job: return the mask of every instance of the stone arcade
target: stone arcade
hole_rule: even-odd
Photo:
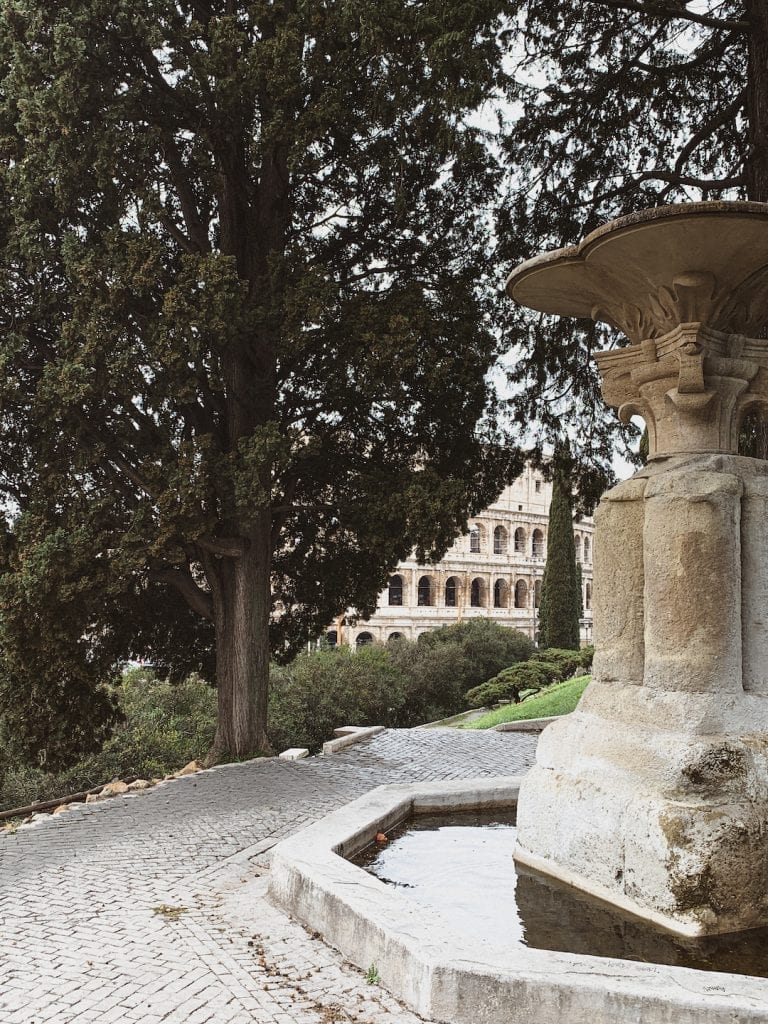
[[[624,331],[631,345],[597,355],[605,399],[624,418],[640,414],[648,426],[651,456],[645,468],[604,496],[596,518],[594,617],[596,649],[593,680],[576,713],[546,729],[539,743],[536,765],[522,783],[518,812],[518,860],[684,934],[707,934],[753,927],[768,923],[768,463],[736,455],[739,424],[747,408],[768,402],[768,341],[761,338],[768,323],[768,204],[717,202],[656,208],[609,223],[574,246],[531,259],[511,273],[507,291],[520,303],[547,312],[603,320]]]

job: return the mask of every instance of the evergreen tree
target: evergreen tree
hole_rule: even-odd
[[[571,4],[554,4],[546,0],[512,0],[509,42],[516,106],[506,137],[510,186],[497,232],[510,267],[543,250],[573,243],[609,219],[666,202],[727,198],[768,199],[768,4],[761,0],[588,0]],[[508,331],[517,348],[513,374],[527,383],[517,386],[513,407],[521,423],[536,424],[541,441],[561,435],[564,421],[577,426],[570,432],[583,450],[596,452],[606,462],[620,431],[636,453],[636,427],[622,427],[602,408],[591,352],[616,343],[610,328],[584,321],[544,317],[510,307]]]
[[[580,645],[579,628],[579,612],[581,601],[581,591],[577,576],[571,493],[568,470],[568,462],[555,454],[552,499],[549,512],[549,526],[547,542],[547,556],[544,570],[539,618],[540,646],[566,649],[578,649]]]
[[[642,465],[646,465],[649,455],[649,436],[647,427],[645,427],[641,435],[639,445],[639,458]]]
[[[0,486],[6,523],[0,555],[0,707],[30,757],[61,761],[96,744],[115,711],[101,686],[120,657],[148,657],[178,672],[214,659],[220,713],[212,758],[250,755],[267,748],[265,721],[270,650],[285,659],[349,605],[369,614],[391,568],[415,546],[419,559],[440,557],[470,513],[487,504],[521,465],[516,452],[502,446],[488,374],[500,347],[491,323],[499,271],[489,256],[490,218],[499,182],[498,150],[474,113],[505,90],[498,3],[435,0],[323,3],[306,0],[61,0],[6,0],[0,42],[0,361]]]

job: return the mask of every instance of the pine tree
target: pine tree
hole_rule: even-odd
[[[566,649],[578,649],[580,645],[579,628],[579,612],[581,600],[581,593],[578,581],[573,526],[573,515],[570,486],[565,466],[556,458],[553,479],[552,498],[549,513],[549,526],[547,542],[547,556],[544,570],[539,618],[540,646]]]
[[[220,714],[212,759],[267,750],[266,716],[269,654],[285,659],[349,605],[369,614],[390,569],[414,547],[420,558],[441,556],[471,512],[490,501],[521,463],[515,451],[504,449],[488,374],[500,347],[491,316],[498,302],[489,217],[499,186],[498,150],[474,113],[506,89],[499,38],[501,2],[343,2],[211,0],[7,0],[0,40],[0,256],[0,485],[6,522],[0,561],[0,708],[30,757],[64,760],[98,742],[115,711],[103,688],[119,658],[147,657],[177,672],[214,662]]]

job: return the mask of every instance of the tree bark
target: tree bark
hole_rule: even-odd
[[[251,529],[247,549],[240,557],[217,559],[216,581],[212,588],[216,637],[216,679],[218,699],[218,718],[215,739],[207,760],[209,764],[272,753],[266,732],[269,676],[269,623],[271,607],[271,518],[268,510],[260,510]]]
[[[746,0],[746,12],[749,25],[748,82],[747,110],[749,121],[749,152],[745,168],[748,200],[768,202],[768,4],[763,0]]]

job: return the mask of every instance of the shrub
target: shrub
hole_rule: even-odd
[[[510,700],[517,703],[525,691],[536,692],[553,681],[554,667],[543,662],[529,661],[529,662],[515,665],[503,671],[493,678],[467,692],[465,701],[469,707],[486,706],[502,700]]]
[[[556,665],[560,673],[557,681],[572,677],[580,669],[584,667],[580,651],[552,648],[545,648],[536,651],[532,656],[532,660],[547,662]]]
[[[268,725],[269,739],[276,751],[292,746],[302,746],[314,750],[333,735],[333,730],[342,725],[395,725],[404,702],[404,684],[401,672],[394,663],[387,648],[377,645],[370,645],[354,651],[345,646],[320,650],[299,656],[287,666],[273,666],[271,673],[271,688]]]
[[[594,655],[594,646],[588,645],[583,648],[579,651],[581,667],[587,670],[591,669]]]
[[[464,709],[463,690],[464,682],[471,674],[472,669],[461,645],[456,641],[431,645],[400,640],[388,645],[387,649],[402,678],[402,704],[396,717],[398,727],[410,727],[458,713]]]
[[[442,644],[456,644],[461,651],[463,660],[456,670],[462,673],[458,683],[463,693],[496,675],[504,669],[516,663],[528,660],[534,649],[532,641],[520,631],[501,626],[497,623],[484,618],[473,618],[421,634],[417,644],[430,648],[435,648]]]
[[[125,672],[120,683],[113,689],[125,719],[98,753],[83,759],[66,770],[55,773],[23,765],[13,757],[13,744],[2,745],[6,762],[0,797],[0,808],[11,808],[91,788],[117,777],[137,776],[146,777],[162,776],[181,767],[189,761],[202,758],[211,746],[215,729],[216,709],[216,692],[200,677],[193,674],[181,683],[173,684],[157,679],[153,671],[145,669],[131,669]]]

